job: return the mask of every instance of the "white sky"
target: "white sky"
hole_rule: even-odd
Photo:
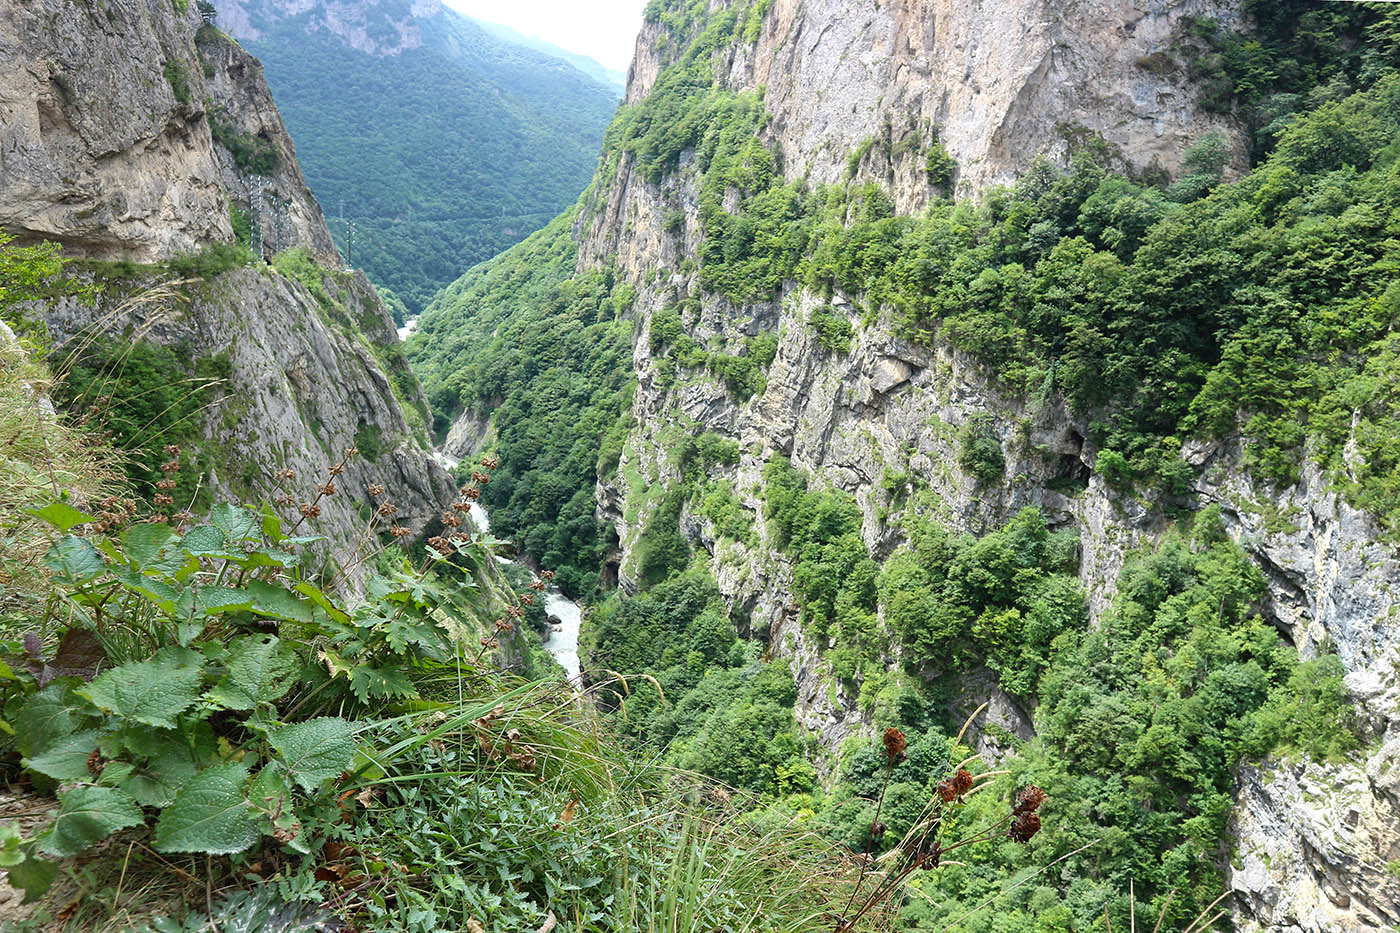
[[[471,17],[508,26],[528,36],[537,37],[569,51],[591,56],[608,68],[625,72],[631,60],[646,0],[480,0],[443,0],[447,5]]]

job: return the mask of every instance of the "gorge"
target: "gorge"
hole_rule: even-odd
[[[340,255],[256,60],[220,27],[278,44],[286,66],[324,25],[367,56],[406,51],[441,9],[430,3],[135,0],[0,2],[0,285],[7,418],[0,546],[0,863],[21,928],[230,928],[242,916],[278,928],[499,931],[906,930],[1007,933],[1390,930],[1400,925],[1400,351],[1400,11],[1394,4],[1276,0],[652,0],[591,181],[559,217],[448,284],[380,250],[415,295],[410,321]],[[427,85],[374,100],[403,126],[423,125]],[[600,93],[567,62],[511,51],[592,103]],[[492,154],[489,176],[524,191],[522,166]],[[572,152],[596,145],[583,121],[553,129]]]

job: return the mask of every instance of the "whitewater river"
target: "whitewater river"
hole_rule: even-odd
[[[581,667],[578,649],[582,610],[577,603],[569,599],[556,589],[551,589],[544,595],[544,607],[548,616],[559,621],[558,625],[551,623],[543,645],[566,671],[570,681],[576,685],[580,682]],[[488,512],[474,501],[471,505],[471,518],[482,532],[490,531],[490,521]],[[460,461],[438,451],[435,456],[448,470],[455,470]],[[497,555],[497,561],[508,564],[515,563]]]

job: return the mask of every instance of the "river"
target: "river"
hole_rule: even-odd
[[[557,619],[559,624],[551,623],[543,645],[566,671],[570,682],[578,686],[581,680],[581,667],[578,647],[582,613],[582,608],[555,588],[551,588],[544,596],[544,607],[550,619]],[[490,517],[480,503],[472,502],[470,513],[473,521],[483,533],[490,530]],[[434,455],[449,471],[455,470],[460,461],[439,451]],[[497,555],[497,561],[508,564],[516,563]]]

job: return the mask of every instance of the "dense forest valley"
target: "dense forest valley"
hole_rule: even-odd
[[[0,0],[0,769],[0,930],[309,931],[1194,933],[1400,931],[1400,6],[1318,0],[990,0],[649,0],[622,104],[588,65],[483,29],[430,1]],[[360,220],[353,254],[334,213],[342,197]]]

